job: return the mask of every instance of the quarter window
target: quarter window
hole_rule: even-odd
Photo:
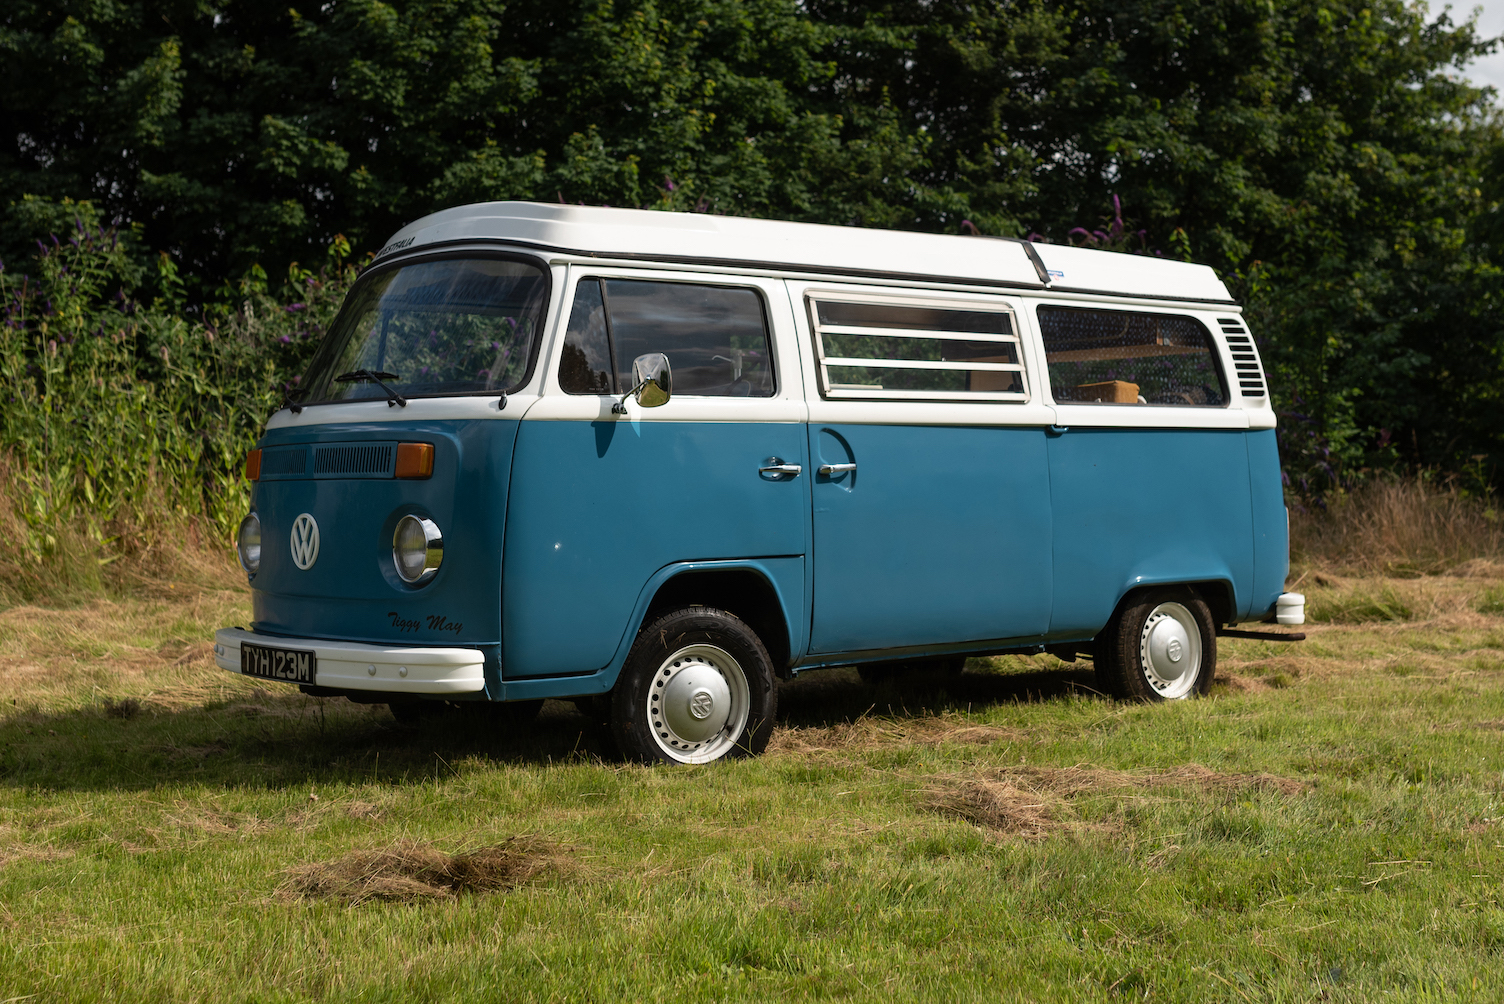
[[[771,347],[761,297],[752,288],[592,277],[581,280],[577,286],[558,376],[562,389],[571,394],[618,394],[631,389],[632,360],[645,353],[662,352],[669,356],[675,395],[769,397],[774,393]]]
[[[1011,314],[1005,307],[988,305],[919,305],[820,297],[810,298],[823,395],[828,398],[1026,401],[1027,393],[1021,354]]]
[[[1179,406],[1224,406],[1228,401],[1228,392],[1206,328],[1194,318],[1180,315],[1040,305],[1037,312],[1052,394],[1057,403],[1145,404]]]

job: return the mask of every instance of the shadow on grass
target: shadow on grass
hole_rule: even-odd
[[[414,726],[398,724],[385,705],[358,705],[341,698],[313,698],[280,689],[254,691],[250,697],[178,710],[103,705],[62,713],[16,711],[0,720],[0,787],[37,791],[98,790],[145,790],[167,785],[276,788],[378,781],[401,785],[496,762],[537,765],[577,762],[620,762],[608,728],[567,701],[548,701],[536,720],[518,725],[485,715],[442,710]],[[870,685],[850,669],[813,671],[780,686],[780,726],[795,728],[829,726],[871,714],[904,718],[1006,703],[1052,701],[1074,694],[1095,694],[1092,672],[1064,667],[1058,670],[1005,674],[970,672],[944,680],[901,678]]]

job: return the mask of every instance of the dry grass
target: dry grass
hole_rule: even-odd
[[[278,893],[284,898],[328,899],[354,906],[367,901],[418,902],[454,899],[459,894],[487,892],[514,887],[533,878],[553,865],[558,855],[535,837],[516,837],[503,844],[451,855],[429,844],[404,840],[387,849],[353,851],[336,860],[292,868]]]
[[[807,756],[846,750],[868,750],[880,745],[904,745],[917,743],[931,746],[960,744],[981,745],[1022,738],[1018,731],[992,726],[978,725],[957,714],[945,714],[906,719],[861,717],[855,721],[826,726],[776,729],[770,741],[768,752]]]
[[[40,498],[23,497],[25,486],[12,455],[0,450],[0,608],[22,603],[69,604],[109,595],[163,596],[175,588],[213,588],[241,578],[227,534],[203,515],[184,511],[171,503],[161,484],[133,511],[103,523],[89,512],[41,517],[45,505]]]
[[[1232,795],[1261,790],[1288,797],[1306,792],[1311,786],[1302,780],[1265,773],[1222,773],[1198,764],[1188,764],[1165,771],[1122,771],[1079,765],[1064,768],[1025,766],[1001,768],[984,777],[941,776],[923,791],[924,806],[943,815],[964,820],[994,833],[1035,839],[1063,829],[1101,828],[1081,823],[1071,802],[1083,796],[1116,794],[1127,791],[1166,788]]]
[[[1504,558],[1504,523],[1487,500],[1466,497],[1455,487],[1423,478],[1377,479],[1344,494],[1331,497],[1327,510],[1291,510],[1292,557],[1295,561],[1363,574],[1437,574],[1475,560]]]
[[[104,704],[113,716],[132,717],[156,708],[194,706],[223,695],[227,687],[242,689],[237,681],[213,666],[212,630],[230,624],[248,622],[248,595],[242,576],[224,575],[212,581],[157,582],[118,598],[98,597],[67,606],[20,605],[0,610],[0,703],[49,710],[76,704],[82,693],[94,692],[94,702]]]

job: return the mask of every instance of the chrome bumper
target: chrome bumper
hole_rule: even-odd
[[[241,673],[241,643],[315,652],[314,684],[320,687],[414,694],[452,694],[477,692],[484,689],[484,658],[480,651],[466,648],[398,647],[263,635],[238,628],[216,630],[214,650],[216,665],[233,673]]]

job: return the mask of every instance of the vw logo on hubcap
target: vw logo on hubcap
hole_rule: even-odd
[[[312,567],[318,557],[320,541],[318,524],[310,514],[302,513],[295,519],[291,533],[291,553],[295,564],[299,569],[306,570]]]
[[[1169,659],[1173,662],[1179,662],[1183,655],[1183,646],[1179,638],[1170,639],[1166,649]]]
[[[708,690],[700,689],[690,696],[689,709],[694,718],[702,720],[706,719],[712,713],[714,706],[714,699]]]

